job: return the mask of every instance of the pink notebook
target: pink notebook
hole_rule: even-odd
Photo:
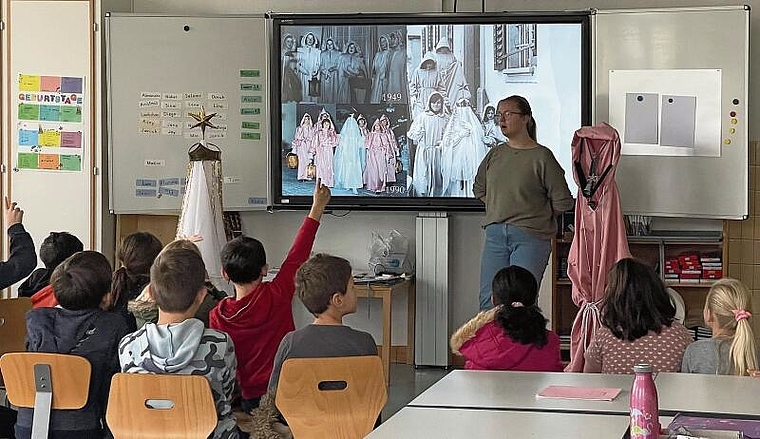
[[[613,401],[622,390],[618,388],[595,388],[585,387],[563,386],[555,386],[553,385],[546,388],[540,392],[537,396],[547,398],[572,399],[588,400]]]

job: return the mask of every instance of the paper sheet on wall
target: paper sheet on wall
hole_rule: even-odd
[[[208,113],[217,112],[216,120],[227,120],[226,111],[230,110],[227,94],[220,92],[192,91],[142,91],[137,98],[138,116],[136,126],[138,134],[149,136],[171,136],[183,137],[189,140],[200,140],[200,133],[190,128],[196,122],[189,113],[197,113],[203,107]],[[207,136],[208,139],[217,139],[226,138],[226,124],[223,128],[216,129],[212,128]]]
[[[14,134],[16,150],[16,168],[28,170],[81,172],[86,140],[83,116],[83,109],[86,104],[85,77],[77,77],[42,75],[34,75],[19,73],[17,77],[16,112],[18,123]]]
[[[622,154],[632,155],[720,157],[722,120],[721,103],[721,83],[722,73],[720,69],[652,69],[648,70],[609,70],[609,123],[623,133]]]

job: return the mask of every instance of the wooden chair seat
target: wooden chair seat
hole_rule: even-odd
[[[164,375],[133,373],[118,373],[112,378],[106,417],[107,424],[116,439],[180,439],[205,439],[213,432],[217,424],[217,415],[216,408],[208,380],[204,376],[192,375]]]
[[[48,437],[48,433],[51,410],[73,410],[83,408],[88,400],[91,366],[87,359],[73,355],[31,352],[11,352],[0,356],[0,368],[4,376],[8,400],[15,406],[34,409],[32,429],[32,437]]]
[[[379,415],[387,400],[387,393],[381,359],[377,356],[356,356],[350,357],[315,358],[296,358],[286,360],[283,364],[277,388],[275,404],[287,421],[295,439],[337,439],[357,439],[365,437],[373,428]]]

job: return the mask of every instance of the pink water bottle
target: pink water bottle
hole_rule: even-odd
[[[658,439],[660,430],[658,406],[658,397],[652,373],[653,369],[651,365],[645,364],[634,365],[635,379],[631,390],[630,403],[630,439]]]

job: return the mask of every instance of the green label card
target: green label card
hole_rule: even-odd
[[[262,96],[258,95],[245,95],[241,96],[241,102],[244,103],[261,103],[262,101]]]
[[[246,129],[252,129],[256,130],[260,129],[260,123],[258,122],[251,122],[243,121],[242,124],[241,128]]]
[[[260,140],[261,138],[261,134],[259,133],[242,132],[241,135],[241,139],[244,140]]]
[[[261,84],[241,83],[240,86],[240,90],[243,91],[260,91],[261,89]]]
[[[61,165],[60,169],[66,171],[81,171],[81,156],[77,155],[60,155],[60,165]]]
[[[33,153],[18,153],[18,160],[17,167],[20,169],[38,169],[38,155]]]
[[[254,108],[242,108],[240,109],[241,115],[259,115],[261,111],[261,109],[257,107],[252,107]]]
[[[60,120],[63,122],[82,122],[82,109],[80,105],[75,107],[71,106],[62,106],[60,113]]]
[[[260,77],[260,70],[256,69],[241,69],[240,72],[240,77],[247,77],[245,78],[252,77]]]
[[[20,104],[18,107],[18,118],[21,120],[39,120],[40,109],[38,105],[30,104]]]

